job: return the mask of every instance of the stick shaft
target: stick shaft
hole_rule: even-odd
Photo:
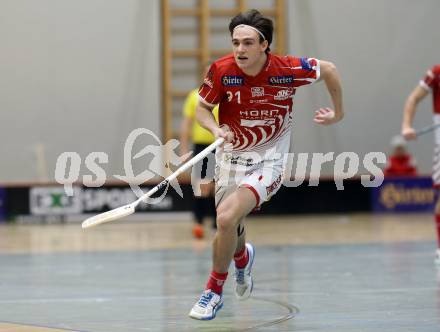
[[[435,130],[436,129],[440,127],[440,123],[439,123],[424,127],[416,131],[416,135],[417,137],[430,132]]]
[[[151,196],[161,189],[167,186],[169,182],[174,180],[181,174],[190,168],[203,159],[213,151],[224,142],[224,138],[219,138],[195,156],[181,166],[173,173],[145,194],[140,197],[134,204],[137,206],[140,202]]]

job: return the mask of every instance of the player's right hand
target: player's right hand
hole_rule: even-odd
[[[414,128],[410,127],[406,127],[402,129],[401,134],[406,140],[413,140],[417,138],[416,132],[415,132]]]
[[[234,137],[233,132],[231,132],[228,126],[221,126],[223,127],[218,127],[214,129],[213,134],[216,137],[214,138],[219,138],[221,137],[225,139],[225,143],[232,143]]]

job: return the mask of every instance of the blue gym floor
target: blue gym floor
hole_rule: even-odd
[[[253,274],[255,283],[253,295],[248,301],[238,302],[233,295],[231,279],[225,285],[224,306],[215,320],[203,322],[190,319],[188,313],[200,294],[210,270],[211,253],[208,239],[203,244],[179,248],[99,251],[75,249],[69,252],[43,252],[16,253],[5,251],[0,256],[0,323],[0,331],[51,331],[55,329],[90,332],[169,331],[298,331],[349,332],[395,331],[440,332],[440,274],[433,262],[435,241],[425,240],[348,244],[338,243],[321,245],[295,244],[259,244],[260,240],[256,240],[256,255]],[[139,226],[126,224],[123,229]],[[27,226],[35,229],[46,226]],[[60,233],[67,232],[61,226]]]

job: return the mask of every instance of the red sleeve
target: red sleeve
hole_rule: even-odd
[[[424,78],[420,81],[420,85],[427,90],[429,90],[433,88],[438,82],[437,81],[440,74],[440,65],[437,65],[427,71]]]
[[[300,58],[291,56],[288,56],[289,60],[290,60],[291,66],[293,72],[294,80],[294,86],[298,87],[311,84],[318,80],[320,76],[320,63],[318,59],[312,58],[308,58],[304,57]]]
[[[210,67],[198,92],[200,100],[204,103],[208,105],[213,107],[221,102],[222,96],[222,88],[221,81],[219,78],[219,72],[217,67],[214,62]]]

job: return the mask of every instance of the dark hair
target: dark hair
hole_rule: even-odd
[[[263,16],[258,10],[253,9],[243,13],[241,13],[232,18],[229,26],[229,30],[232,36],[235,27],[241,24],[249,25],[255,28],[261,32],[265,37],[268,42],[268,46],[265,51],[266,53],[270,53],[270,45],[272,41],[273,29],[273,24],[272,20]],[[258,34],[260,42],[261,44],[264,40],[262,36]]]

